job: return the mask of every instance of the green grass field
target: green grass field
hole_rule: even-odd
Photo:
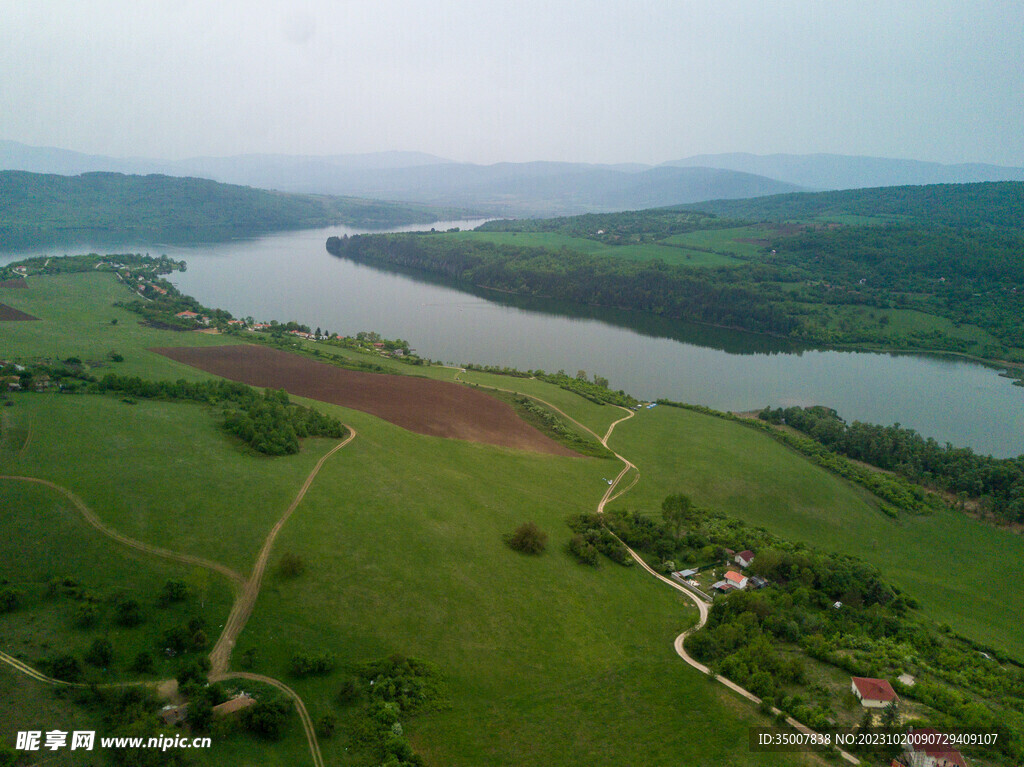
[[[828,550],[855,555],[877,566],[888,580],[919,600],[926,615],[939,622],[946,622],[960,634],[1024,656],[1024,636],[1019,630],[1018,614],[1024,607],[1024,597],[1019,589],[1001,589],[996,584],[1024,579],[1024,540],[1018,535],[988,526],[952,511],[893,520],[876,510],[865,493],[817,467],[770,438],[743,425],[679,408],[661,407],[639,412],[637,417],[619,426],[609,444],[638,465],[642,481],[613,507],[657,511],[664,496],[673,492],[686,492],[700,504],[794,540],[805,541]]]
[[[202,372],[182,366],[147,350],[151,347],[217,345],[234,342],[230,336],[154,329],[139,324],[140,316],[112,305],[117,301],[130,301],[134,296],[109,273],[58,274],[31,278],[27,289],[0,288],[0,302],[19,309],[37,317],[40,321],[8,322],[0,324],[3,341],[2,354],[5,358],[17,358],[25,360],[59,360],[74,356],[97,366],[93,374],[108,372],[154,378],[185,378],[191,380],[210,377]],[[122,363],[110,363],[108,355],[113,350],[125,356]]]
[[[546,232],[458,232],[443,236],[530,247],[542,247],[557,251],[563,247],[590,255],[617,258],[634,261],[642,261],[659,259],[669,264],[698,267],[736,265],[744,262],[740,259],[724,254],[709,253],[676,246],[676,238],[669,238],[670,245],[663,245],[656,242],[619,245],[609,245],[596,240]]]
[[[314,403],[357,429],[357,439],[329,459],[276,543],[259,601],[234,653],[257,650],[257,671],[281,679],[300,692],[314,719],[333,711],[341,723],[334,737],[321,743],[328,765],[367,764],[346,726],[358,717],[336,699],[347,668],[397,652],[432,662],[443,672],[446,690],[442,706],[404,723],[410,739],[431,765],[649,764],[654,765],[773,765],[813,763],[812,756],[751,754],[746,749],[747,727],[768,722],[749,704],[686,666],[673,652],[672,639],[697,618],[690,602],[636,568],[579,566],[563,551],[570,536],[565,518],[594,508],[621,464],[608,459],[555,457],[415,434],[360,412]],[[1016,625],[1021,591],[994,585],[1018,582],[1024,572],[1022,539],[950,513],[895,522],[876,510],[866,495],[762,434],[732,422],[665,406],[643,411],[617,428],[610,445],[639,465],[640,483],[613,506],[656,512],[666,494],[683,491],[702,504],[790,538],[861,556],[922,603],[924,613],[964,634],[1021,654],[1024,644]],[[33,475],[68,486],[110,526],[143,541],[217,560],[247,574],[264,538],[331,441],[306,439],[300,454],[282,458],[260,457],[220,430],[215,412],[194,404],[145,401],[130,405],[115,397],[21,393],[2,412],[1,473]],[[225,343],[228,337],[152,330],[109,305],[125,293],[108,275],[36,277],[27,291],[0,291],[0,301],[43,318],[43,322],[5,323],[5,356],[27,358],[79,356],[110,369],[155,378],[200,378],[206,375],[144,350],[153,345]],[[75,518],[52,491],[0,482],[0,503],[17,511],[0,519],[0,577],[40,579],[59,565],[63,574],[80,573],[102,595],[120,588],[147,598],[175,571],[195,584],[214,638],[231,601],[223,581],[122,550]],[[63,604],[40,599],[0,619],[0,648],[35,660],[60,641],[79,653],[96,634],[72,632]],[[296,721],[283,740],[267,745],[239,733],[197,756],[202,764],[307,764],[309,751]],[[624,411],[591,403],[545,382],[467,371],[465,382],[512,389],[543,398],[602,435]],[[15,723],[27,722],[26,707],[63,712],[48,688],[23,679],[0,708]],[[549,534],[548,550],[538,558],[517,554],[503,543],[502,536],[529,519]],[[293,652],[334,652],[340,667],[325,678],[292,679],[287,666]],[[119,659],[154,641],[154,633],[181,615],[152,608],[155,617],[128,635],[116,634]],[[294,580],[278,576],[274,566],[285,551],[301,556],[307,570]],[[413,367],[381,358],[380,364],[402,372],[453,380],[454,369]],[[125,355],[125,363],[105,362],[111,347]],[[67,721],[88,716],[68,705]],[[94,631],[113,632],[108,620]]]

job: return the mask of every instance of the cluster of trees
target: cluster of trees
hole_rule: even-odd
[[[633,565],[633,560],[625,546],[605,525],[600,515],[593,513],[580,513],[569,518],[566,523],[574,533],[568,545],[568,550],[580,563],[598,567],[601,554],[619,565],[629,567]]]
[[[400,655],[393,655],[388,658],[364,664],[343,684],[338,701],[344,706],[359,706],[360,717],[350,719],[350,735],[358,749],[366,752],[367,759],[387,767],[423,767],[423,758],[414,751],[405,732],[403,721],[415,714],[432,708],[440,703],[444,694],[444,686],[438,669],[429,663]]]
[[[899,425],[883,426],[854,422],[848,425],[832,408],[817,407],[765,408],[758,416],[769,423],[785,424],[798,430],[830,450],[848,457],[893,472],[909,480],[933,486],[980,502],[983,509],[1001,521],[1009,523],[1024,523],[1024,455],[1013,458],[1001,459],[976,454],[969,448],[956,448],[949,444],[941,445],[933,438],[925,438],[913,430]]]
[[[330,237],[326,247],[332,254],[364,263],[416,269],[436,274],[455,281],[519,294],[642,311],[661,316],[760,332],[787,335],[798,328],[798,321],[773,306],[770,300],[756,290],[748,273],[729,268],[707,269],[699,273],[685,267],[671,266],[659,261],[640,262],[592,256],[562,248],[556,251],[440,236],[405,234]]]
[[[516,409],[525,420],[547,433],[562,444],[583,455],[600,456],[604,457],[609,454],[607,450],[593,439],[588,439],[570,428],[566,423],[551,411],[526,396],[514,395],[511,399]]]
[[[294,653],[290,660],[289,672],[295,677],[323,676],[332,672],[336,663],[336,659],[332,653],[324,651],[316,653],[304,652]]]
[[[267,390],[261,393],[251,387],[239,383],[221,380],[190,383],[180,379],[176,381],[148,381],[140,378],[107,374],[95,384],[96,391],[115,392],[137,398],[195,401],[223,408],[224,427],[256,450],[269,455],[280,455],[297,453],[299,449],[299,438],[310,436],[341,438],[347,433],[341,422],[310,408],[291,403],[286,392],[282,390]]]
[[[548,373],[541,369],[524,371],[506,366],[481,365],[473,363],[467,363],[462,366],[470,370],[521,378],[533,378],[547,382],[574,393],[596,404],[612,404],[628,407],[636,405],[638,401],[633,397],[622,390],[613,391],[609,387],[609,380],[596,373],[589,379],[586,371],[578,370],[576,376],[569,376],[563,369],[555,373]]]

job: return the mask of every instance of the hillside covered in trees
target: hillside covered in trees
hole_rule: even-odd
[[[489,222],[475,231],[331,239],[327,250],[358,261],[426,270],[456,281],[517,293],[636,310],[667,317],[785,336],[812,345],[957,352],[991,360],[1024,361],[1024,181],[796,194],[668,208],[534,220]]]
[[[289,194],[220,183],[204,179],[157,175],[137,176],[99,172],[68,176],[0,170],[0,239],[8,248],[78,242],[84,239],[105,243],[133,241],[197,242],[255,235],[272,231],[343,224],[371,228],[434,221],[439,212],[424,205],[393,203],[347,197]]]

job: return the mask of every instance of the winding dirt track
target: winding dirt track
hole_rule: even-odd
[[[652,569],[636,552],[620,540],[634,561],[645,571],[660,581],[685,595],[698,607],[699,617],[697,623],[677,636],[674,642],[674,650],[684,662],[704,674],[711,676],[726,687],[759,706],[762,702],[759,697],[725,677],[713,673],[710,668],[690,656],[685,647],[685,639],[703,627],[708,620],[710,603],[684,587]],[[525,395],[547,406],[595,437],[623,463],[623,468],[607,489],[597,506],[597,513],[602,514],[607,504],[630,490],[639,481],[640,473],[636,466],[609,446],[608,441],[617,425],[633,417],[636,411],[621,407],[628,414],[610,424],[604,436],[600,437],[592,430],[549,402],[531,395]],[[785,722],[801,733],[814,736],[815,731],[786,714]],[[860,760],[843,749],[837,749],[840,757],[852,765],[860,764]],[[635,470],[634,477],[628,485],[616,492],[619,484],[630,470]],[[777,714],[784,713],[774,706],[770,713]],[[509,390],[479,385],[483,388],[489,388],[505,391]],[[456,375],[456,379],[466,370],[462,369]]]
[[[237,678],[266,683],[282,691],[293,701],[308,742],[314,767],[325,767],[312,720],[300,696],[293,690],[278,680],[263,675],[229,671],[230,656],[236,640],[251,615],[273,545],[279,532],[300,503],[327,459],[354,439],[357,432],[347,425],[349,435],[320,458],[305,480],[292,502],[268,534],[248,579],[219,563],[153,546],[134,540],[105,526],[86,504],[70,490],[49,481],[31,477],[0,475],[0,480],[24,481],[45,486],[62,494],[69,499],[87,522],[104,535],[123,545],[148,554],[179,563],[200,566],[214,571],[226,577],[231,583],[235,592],[235,600],[223,630],[210,656],[211,666],[210,681]],[[35,680],[52,685],[78,687],[84,684],[68,682],[50,677],[0,650],[0,661]],[[146,682],[131,682],[122,684],[101,686],[129,686],[141,684],[159,684]]]
[[[28,482],[45,486],[65,496],[74,505],[86,522],[104,535],[120,544],[133,549],[174,562],[201,567],[215,571],[227,578],[232,584],[236,591],[245,583],[245,579],[238,573],[222,564],[191,555],[176,552],[135,540],[105,526],[82,499],[66,488],[46,480],[26,476],[0,475],[0,480]]]
[[[223,630],[209,657],[211,662],[211,678],[227,673],[230,663],[230,657],[237,638],[243,629],[250,616],[261,587],[262,580],[273,545],[279,532],[301,501],[327,459],[354,439],[357,433],[352,427],[347,427],[350,433],[345,439],[321,457],[306,479],[290,505],[268,534],[257,558],[250,576],[237,596]]]

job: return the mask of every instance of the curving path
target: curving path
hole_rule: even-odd
[[[12,475],[0,475],[0,480],[21,481],[45,486],[65,496],[76,508],[87,523],[109,538],[124,546],[174,562],[201,567],[215,571],[227,578],[236,590],[246,582],[240,574],[220,563],[154,546],[133,539],[105,526],[83,500],[66,488],[50,481],[32,477]]]
[[[311,718],[300,696],[293,690],[280,681],[273,678],[257,674],[242,672],[231,672],[210,678],[211,682],[235,678],[261,682],[272,686],[286,694],[293,702],[298,713],[305,732],[313,761],[315,767],[324,767],[324,763],[315,732],[315,728]]]
[[[695,625],[678,635],[674,641],[674,649],[682,660],[703,674],[711,676],[726,687],[759,706],[763,702],[759,697],[725,677],[713,673],[711,669],[690,656],[685,647],[685,639],[691,634],[699,630],[706,624],[709,613],[709,603],[693,592],[652,569],[636,552],[620,540],[630,555],[646,572],[690,598],[698,608],[699,618]],[[606,504],[619,497],[633,487],[639,479],[639,469],[631,483],[619,492],[612,494],[618,484],[629,470],[637,467],[613,450],[611,451],[626,465],[608,489],[598,505],[597,513],[603,513]],[[785,720],[787,724],[802,733],[812,735],[816,732],[787,714]],[[634,411],[629,411],[629,415],[612,423],[601,441],[608,448],[607,442],[616,426],[633,415]],[[840,756],[852,765],[860,764],[860,760],[843,749],[837,749]],[[778,708],[772,707],[771,713],[777,715],[783,713]]]
[[[262,580],[272,548],[278,534],[301,501],[327,459],[351,442],[357,434],[355,430],[347,426],[350,435],[321,457],[308,476],[290,505],[269,533],[258,556],[252,572],[236,599],[222,632],[209,657],[211,662],[211,677],[225,674],[229,667],[231,654],[238,636],[242,631],[250,616],[261,587]]]
[[[66,488],[46,480],[26,476],[0,475],[0,480],[22,481],[43,485],[60,493],[69,499],[86,521],[104,535],[125,546],[155,556],[179,563],[200,566],[214,571],[229,579],[236,593],[236,598],[222,632],[210,655],[211,669],[209,676],[210,681],[238,678],[265,683],[282,691],[293,701],[308,742],[314,767],[325,767],[312,720],[300,696],[292,689],[276,679],[258,674],[228,671],[230,656],[236,641],[252,612],[276,537],[302,500],[327,459],[354,439],[357,432],[346,424],[349,435],[320,458],[305,480],[292,502],[268,534],[248,579],[220,563],[142,543],[106,527],[89,507],[76,495]],[[0,661],[35,680],[52,685],[75,687],[86,686],[82,683],[69,682],[50,677],[12,656],[0,651]],[[126,686],[160,683],[140,682],[128,682],[109,686]]]

